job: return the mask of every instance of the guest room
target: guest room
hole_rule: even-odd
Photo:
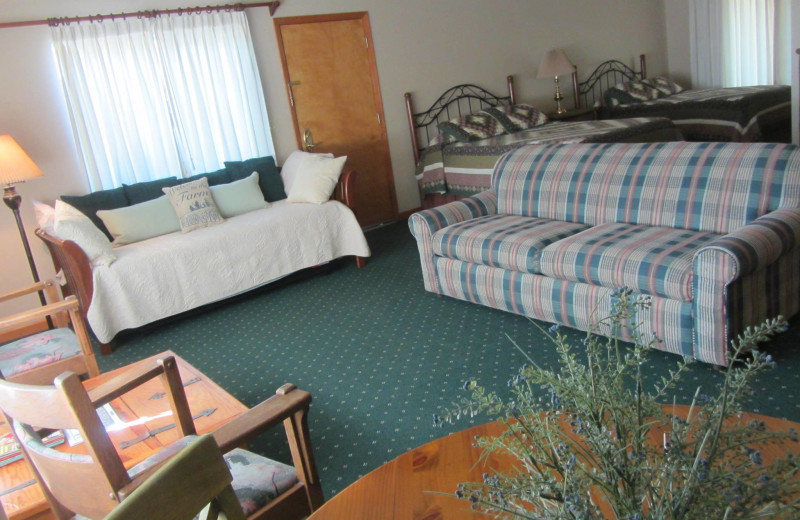
[[[581,346],[587,330],[613,336],[615,328],[592,329],[599,313],[612,314],[621,295],[647,299],[641,331],[658,340],[644,365],[648,383],[670,376],[679,360],[691,360],[670,390],[678,403],[689,406],[698,386],[717,388],[737,359],[730,341],[781,313],[790,322],[770,325],[777,335],[763,347],[777,366],[753,376],[754,396],[743,400],[744,412],[800,422],[800,353],[797,342],[800,168],[800,92],[800,0],[768,0],[715,8],[700,0],[372,0],[290,0],[194,5],[184,0],[9,0],[0,13],[0,170],[6,207],[1,208],[0,351],[20,338],[66,324],[80,344],[73,362],[44,369],[26,346],[23,368],[1,368],[11,382],[44,385],[66,370],[77,373],[98,406],[121,397],[106,385],[113,375],[138,374],[151,363],[148,397],[168,387],[163,411],[100,418],[132,427],[125,437],[107,430],[126,470],[177,438],[176,433],[213,433],[223,451],[240,443],[283,464],[264,471],[291,473],[286,499],[244,510],[249,518],[334,518],[381,489],[359,487],[360,500],[342,493],[416,449],[499,418],[451,411],[477,383],[508,397],[531,360],[555,370],[563,360],[554,337]],[[85,511],[41,487],[34,457],[7,463],[0,457],[0,502],[9,518],[53,518],[59,508],[97,519],[111,513],[117,502]],[[624,260],[629,277],[558,264],[573,255],[601,266],[625,254],[626,239],[642,250],[661,238],[671,245]],[[458,499],[397,495],[396,518],[403,500],[416,516],[469,509]],[[599,241],[621,236],[619,248],[590,257],[579,235],[613,225]],[[702,178],[672,163],[705,161],[714,156]],[[636,195],[613,166],[618,159],[636,174]],[[592,164],[586,177],[558,177],[575,164]],[[31,310],[56,302],[63,306],[54,318]],[[198,410],[192,401],[198,393],[221,399]],[[445,483],[483,478],[469,467]],[[738,18],[769,18],[772,23],[732,26]],[[181,377],[191,412],[181,412],[179,383]],[[730,271],[741,277],[720,282],[708,274]],[[342,494],[327,516],[312,514]],[[493,223],[469,228],[469,220],[484,218]],[[249,439],[264,424],[279,428]],[[60,353],[34,354],[63,363]],[[719,35],[698,28],[726,25]],[[139,440],[139,447],[126,451],[119,444]],[[25,465],[24,477],[5,475]],[[627,349],[638,337],[622,334]]]

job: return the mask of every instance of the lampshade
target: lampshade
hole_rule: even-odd
[[[43,173],[13,138],[9,135],[0,135],[0,186],[7,186],[33,178],[43,176]]]
[[[558,48],[549,50],[544,56],[538,70],[537,78],[542,78],[560,76],[574,73],[574,67],[562,49]]]

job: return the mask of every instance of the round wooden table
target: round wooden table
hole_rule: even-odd
[[[479,461],[481,450],[473,446],[475,436],[495,435],[503,431],[505,426],[498,422],[492,422],[467,429],[430,442],[401,455],[359,479],[325,503],[320,509],[310,516],[309,520],[429,520],[466,519],[483,520],[488,517],[471,511],[469,502],[457,499],[452,495],[460,482],[481,482],[483,474],[493,469],[504,470],[509,468],[514,459],[493,455],[484,461]],[[754,414],[745,414],[745,419],[758,419],[764,421],[768,429],[785,431],[792,427],[800,431],[800,424],[785,420]],[[767,461],[787,454],[775,445],[768,445],[761,450],[763,458]],[[688,406],[677,406],[676,413],[686,415]],[[791,442],[791,453],[800,453],[800,445]]]

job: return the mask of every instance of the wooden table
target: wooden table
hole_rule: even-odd
[[[164,391],[159,379],[154,379],[140,386],[111,403],[114,410],[123,422],[132,424],[118,431],[110,432],[110,436],[122,458],[126,467],[130,467],[178,439],[177,428],[171,429],[126,448],[120,448],[120,443],[147,434],[150,430],[174,423],[167,399],[156,396]],[[169,350],[131,365],[108,372],[83,382],[86,389],[92,389],[142,363],[151,363],[159,358],[171,355],[175,357],[177,362],[193,417],[204,411],[213,411],[194,420],[198,434],[210,432],[246,411],[247,407],[191,365]],[[1,496],[2,505],[10,520],[33,519],[54,519],[37,483]],[[23,460],[0,467],[0,492],[30,481],[33,477],[31,470]],[[65,443],[58,448],[67,451],[79,451],[81,445],[70,448]],[[6,425],[1,425],[0,430],[3,434],[8,431]]]
[[[466,429],[431,442],[403,454],[366,475],[326,502],[309,520],[445,520],[449,519],[482,520],[488,518],[471,511],[469,502],[454,498],[453,494],[459,482],[481,482],[483,474],[492,470],[504,471],[510,468],[514,459],[492,455],[484,462],[479,461],[481,450],[473,446],[475,436],[497,435],[506,428],[497,421]],[[756,418],[764,421],[768,429],[787,431],[791,427],[800,430],[800,424],[755,414],[745,414],[745,419]],[[786,454],[773,444],[761,449],[763,459],[767,461]],[[686,415],[688,407],[679,406],[676,413]],[[800,453],[800,447],[792,442],[790,452]]]

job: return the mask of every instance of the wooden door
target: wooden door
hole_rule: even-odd
[[[363,228],[395,219],[397,211],[393,178],[379,85],[367,12],[330,15],[281,18],[274,19],[289,100],[294,120],[297,143],[300,148],[315,152],[327,152],[348,157],[346,168],[356,170],[355,195],[355,213]]]

